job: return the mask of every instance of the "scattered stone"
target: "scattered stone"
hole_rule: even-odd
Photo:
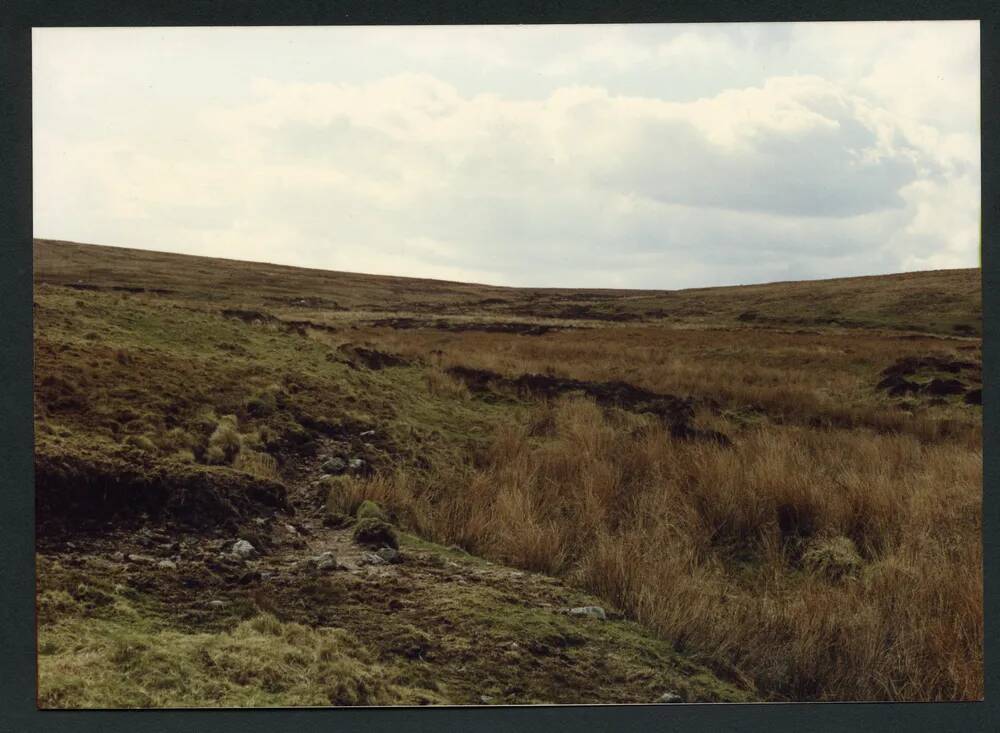
[[[154,558],[149,556],[137,554],[127,554],[126,559],[130,562],[143,563],[147,563],[152,564],[158,561]]]
[[[227,604],[221,600],[212,600],[207,602],[207,606],[213,608],[222,608]]]
[[[585,606],[572,608],[568,611],[569,615],[591,617],[606,621],[607,616],[603,608],[598,606]]]
[[[491,703],[493,699],[491,696],[485,695],[481,695],[479,699],[482,704],[487,705]]]
[[[357,470],[361,469],[364,465],[364,460],[357,458],[353,458],[349,460],[348,465],[351,470]]]
[[[388,562],[378,554],[371,552],[363,552],[361,558],[361,564],[370,565],[380,565],[385,564]]]
[[[290,524],[285,524],[284,527],[290,534],[296,535],[299,533],[298,532],[294,526]]]
[[[401,562],[401,556],[397,549],[385,547],[378,550],[376,553],[382,560],[388,563],[396,564]]]
[[[336,569],[337,565],[337,559],[335,553],[331,551],[326,551],[315,557],[311,558],[312,564],[320,571],[326,571]]]
[[[256,554],[256,550],[251,543],[243,539],[239,539],[231,546],[231,553],[239,558],[246,559]]]
[[[339,474],[344,472],[348,466],[340,457],[330,457],[321,464],[320,469],[328,474]]]
[[[160,561],[157,565],[158,568],[163,569],[172,570],[178,568],[175,562],[169,559],[165,559]]]
[[[127,559],[124,553],[119,551],[112,554],[111,559],[117,562],[123,562]]]
[[[660,704],[680,703],[682,700],[680,696],[676,694],[671,692],[667,692],[662,695],[658,698],[656,702]]]
[[[375,435],[376,430],[367,430],[360,433],[360,437],[366,437]]]
[[[261,517],[256,517],[255,519],[254,517],[254,522],[259,525],[262,526],[266,523],[265,519]]]

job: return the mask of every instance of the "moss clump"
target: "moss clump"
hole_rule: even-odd
[[[398,537],[394,528],[388,522],[371,517],[357,521],[353,534],[355,542],[362,545],[374,547],[390,547],[394,549],[398,548]]]
[[[388,521],[388,516],[379,504],[371,500],[364,500],[359,506],[356,512],[356,518],[360,520],[368,518],[372,518],[384,521]]]

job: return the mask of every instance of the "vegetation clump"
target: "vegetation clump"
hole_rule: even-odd
[[[387,521],[388,517],[385,512],[379,504],[371,500],[365,499],[359,506],[355,515],[358,520],[370,518]]]
[[[205,454],[205,462],[211,464],[228,464],[234,460],[242,447],[242,441],[237,428],[238,422],[235,415],[224,415],[218,422],[208,441],[208,445]]]
[[[353,532],[353,539],[359,544],[372,547],[389,547],[397,550],[399,544],[398,536],[395,529],[388,522],[372,517],[357,520]]]
[[[849,538],[842,535],[819,538],[812,541],[803,553],[802,560],[805,567],[815,573],[824,575],[834,580],[839,580],[845,577],[855,575],[862,566],[862,559],[853,541]]]

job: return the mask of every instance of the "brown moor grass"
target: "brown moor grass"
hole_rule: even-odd
[[[778,426],[748,428],[731,450],[712,444],[674,441],[657,425],[617,411],[606,414],[590,402],[576,400],[540,407],[532,424],[501,427],[488,451],[463,467],[441,466],[422,481],[409,472],[356,485],[357,496],[379,499],[424,534],[521,567],[570,577],[673,640],[676,646],[753,682],[762,695],[773,699],[934,700],[979,699],[982,695],[981,452],[950,442],[929,445],[910,435]],[[859,563],[834,576],[814,571],[803,561],[803,554],[833,539],[856,550]]]

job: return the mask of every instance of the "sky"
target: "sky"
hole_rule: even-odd
[[[533,26],[34,29],[33,42],[34,234],[39,237],[337,270],[525,286],[671,289],[980,266],[979,24],[975,21],[923,22]]]

